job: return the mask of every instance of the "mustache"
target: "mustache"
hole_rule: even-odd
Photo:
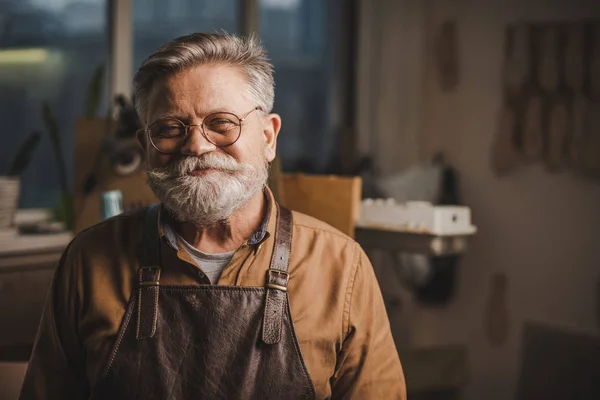
[[[232,158],[224,155],[220,155],[213,153],[207,153],[198,157],[194,156],[187,156],[178,160],[174,161],[163,167],[149,169],[149,172],[160,174],[165,174],[171,176],[186,176],[195,170],[210,169],[215,169],[223,172],[234,173],[242,171],[248,168],[249,166],[237,162]]]

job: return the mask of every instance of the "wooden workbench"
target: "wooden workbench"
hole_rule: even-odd
[[[3,238],[0,242],[0,306],[0,320],[7,322],[0,331],[0,361],[27,361],[30,353],[44,305],[47,292],[50,285],[55,268],[62,254],[72,237],[71,233],[61,233],[57,234],[31,235],[18,235],[13,238]]]

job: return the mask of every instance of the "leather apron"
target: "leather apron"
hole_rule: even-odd
[[[274,251],[264,287],[204,285],[169,286],[160,284],[161,268],[169,268],[160,264],[160,242],[158,224],[158,206],[152,206],[147,213],[137,287],[131,297],[113,349],[101,379],[93,390],[92,399],[120,400],[187,399],[315,399],[315,391],[302,357],[292,321],[287,290],[292,230],[292,213],[288,210],[279,206]]]

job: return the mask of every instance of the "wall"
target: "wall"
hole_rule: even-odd
[[[402,316],[390,315],[396,332],[415,346],[468,343],[471,378],[463,399],[513,399],[518,379],[521,331],[524,321],[538,321],[569,330],[598,336],[600,326],[597,318],[597,286],[600,276],[600,181],[586,180],[568,173],[550,174],[538,165],[527,166],[504,178],[495,177],[490,168],[490,149],[501,99],[500,80],[505,24],[519,20],[540,21],[600,17],[600,1],[523,0],[519,1],[431,0],[423,3],[425,35],[429,43],[439,23],[449,17],[458,21],[461,81],[456,91],[448,94],[441,91],[430,59],[431,49],[427,49],[426,70],[421,93],[404,91],[403,96],[422,97],[419,110],[420,120],[416,136],[421,157],[430,155],[434,150],[441,150],[460,173],[460,187],[463,200],[472,208],[474,221],[479,231],[461,265],[458,293],[453,302],[442,310],[427,309],[413,303],[407,293],[403,293],[404,306]],[[500,347],[491,346],[484,335],[483,318],[489,294],[490,279],[494,273],[506,273],[509,283],[507,303],[510,327],[508,340]],[[380,148],[383,162],[403,152],[396,147]],[[411,132],[398,131],[389,135],[405,136]],[[399,89],[391,85],[388,90]]]
[[[358,133],[357,144],[360,153],[378,156],[376,160],[377,166],[383,173],[391,173],[407,167],[418,160],[418,149],[417,134],[420,117],[419,110],[421,100],[424,60],[423,54],[424,47],[423,8],[419,0],[359,0],[359,18],[358,51],[359,55],[356,104]]]

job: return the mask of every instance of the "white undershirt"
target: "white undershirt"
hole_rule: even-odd
[[[194,260],[209,279],[212,284],[216,284],[218,281],[225,267],[228,265],[232,258],[235,251],[212,254],[202,252],[189,243],[179,235],[175,233],[169,225],[164,224],[163,228],[170,243],[175,249],[178,249],[178,238],[184,249],[192,258]]]

